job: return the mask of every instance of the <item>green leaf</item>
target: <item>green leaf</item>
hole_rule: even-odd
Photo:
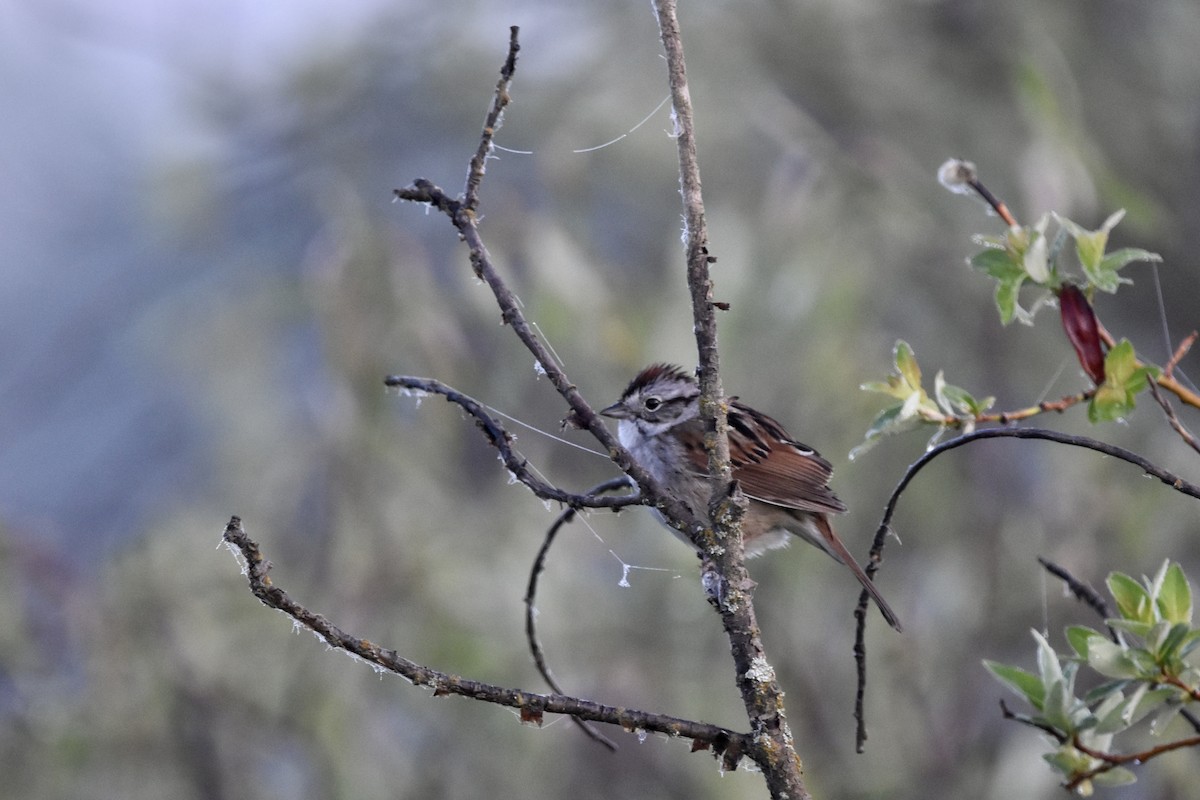
[[[1018,304],[1019,290],[1026,277],[1023,271],[1020,275],[1012,279],[1002,280],[997,283],[995,294],[995,300],[1002,324],[1009,325],[1018,315],[1018,310],[1024,313]],[[1022,315],[1022,320],[1026,319]]]
[[[1132,657],[1128,649],[1106,639],[1094,639],[1089,642],[1088,650],[1087,663],[1095,671],[1107,677],[1122,679],[1129,679],[1141,677],[1142,673]]]
[[[894,347],[894,358],[896,367],[900,375],[912,389],[917,390],[921,389],[921,371],[911,347],[904,340],[899,340]]]
[[[1174,720],[1184,708],[1184,703],[1176,701],[1170,701],[1158,705],[1153,716],[1150,721],[1149,728],[1151,734],[1156,736],[1161,735],[1167,730]],[[1178,697],[1177,690],[1174,696]]]
[[[1094,231],[1087,231],[1075,223],[1060,217],[1060,221],[1072,234],[1076,240],[1076,251],[1080,262],[1086,273],[1098,268],[1105,251],[1109,234],[1112,229],[1125,216],[1125,210],[1121,209],[1109,216],[1100,228]]]
[[[1165,620],[1159,620],[1152,625],[1149,633],[1145,638],[1146,649],[1155,654],[1155,660],[1157,661],[1157,653],[1159,653],[1170,634],[1173,627],[1171,623]]]
[[[1191,630],[1185,637],[1179,649],[1178,658],[1185,658],[1198,646],[1200,646],[1200,630]]]
[[[1136,782],[1137,778],[1135,774],[1129,769],[1122,767],[1115,767],[1111,769],[1094,775],[1091,779],[1094,784],[1098,786],[1112,787],[1132,784]]]
[[[1055,680],[1047,685],[1042,715],[1043,719],[1053,728],[1069,733],[1075,732],[1069,715],[1070,699],[1063,680]]]
[[[1022,696],[1036,709],[1042,711],[1045,698],[1045,687],[1041,680],[1038,676],[1023,669],[984,659],[984,666],[1002,683],[1018,694]]]
[[[1025,252],[1022,263],[1023,270],[1034,282],[1043,285],[1049,281],[1050,275],[1047,253],[1048,244],[1044,235],[1039,232],[1033,238],[1028,248]]]
[[[1100,264],[1102,270],[1114,272],[1135,261],[1156,262],[1161,262],[1163,258],[1159,254],[1139,248],[1131,248],[1127,247],[1113,251],[1105,255]]]
[[[860,385],[860,390],[880,393],[889,395],[894,397],[901,396],[907,396],[907,392],[899,392],[899,382],[890,380],[886,382],[878,381],[870,381]]]
[[[1126,631],[1142,640],[1148,640],[1153,634],[1155,623],[1136,620],[1120,619],[1109,619],[1108,624],[1115,629]]]
[[[978,253],[970,259],[970,265],[985,272],[990,276],[1003,281],[1025,276],[1025,270],[1022,261],[1015,259],[1013,254],[1007,250],[990,248]]]
[[[1033,629],[1032,633],[1037,643],[1037,658],[1039,671],[1042,682],[1048,687],[1055,682],[1063,682],[1064,676],[1061,665],[1054,649],[1040,632]]]
[[[1097,637],[1103,640],[1107,639],[1102,634],[1090,628],[1083,626],[1074,625],[1068,627],[1065,632],[1068,642],[1075,651],[1077,655],[1086,660],[1088,652],[1088,644],[1091,638]]]
[[[1076,235],[1076,252],[1079,260],[1086,274],[1091,275],[1098,267],[1103,256],[1108,236],[1107,231],[1084,232]]]
[[[1118,276],[1118,270],[1135,260],[1156,261],[1161,259],[1157,254],[1137,248],[1124,248],[1105,255],[1110,232],[1120,221],[1126,212],[1122,209],[1109,216],[1098,229],[1091,231],[1064,217],[1057,217],[1061,228],[1069,233],[1075,240],[1076,255],[1090,284],[1103,291],[1111,293],[1116,291],[1120,284],[1131,282]]]
[[[1123,388],[1125,383],[1133,376],[1138,366],[1135,350],[1128,339],[1123,339],[1105,355],[1105,371],[1108,381],[1119,387]]]
[[[1191,589],[1186,576],[1178,563],[1171,563],[1166,570],[1157,599],[1158,608],[1163,618],[1171,623],[1191,623],[1193,611]]]
[[[1149,595],[1144,587],[1132,578],[1122,573],[1112,572],[1107,579],[1107,586],[1117,604],[1120,615],[1126,619],[1148,623],[1154,623],[1153,606]]]
[[[905,403],[899,403],[888,406],[878,413],[865,434],[863,442],[850,451],[849,458],[854,460],[869,451],[883,436],[895,434],[911,430],[919,426],[920,422],[918,418],[904,416]]]
[[[1094,712],[1097,722],[1093,730],[1095,734],[1117,733],[1129,727],[1129,719],[1133,708],[1138,701],[1138,697],[1126,698],[1121,690],[1116,689],[1104,697]]]
[[[1117,702],[1112,701],[1121,696],[1121,692],[1113,692],[1096,710],[1096,715],[1100,718],[1094,730],[1098,734],[1108,734],[1117,733],[1134,725],[1148,714],[1157,710],[1178,692],[1168,686],[1151,690],[1149,682],[1141,682],[1129,697]]]
[[[1171,687],[1162,687],[1150,689],[1150,683],[1142,683],[1139,688],[1145,687],[1146,691],[1137,694],[1138,701],[1132,709],[1129,718],[1129,726],[1136,724],[1148,715],[1153,713],[1162,718],[1164,705],[1170,704],[1175,705],[1172,701],[1178,697],[1178,690]]]
[[[990,397],[978,400],[965,390],[945,382],[943,372],[939,371],[934,381],[935,397],[939,405],[949,416],[966,416],[973,417],[983,413],[994,403],[995,397]]]
[[[1174,667],[1171,662],[1180,658],[1178,652],[1191,631],[1190,625],[1183,622],[1172,624],[1168,633],[1157,646],[1155,654],[1156,661],[1163,666],[1164,671]]]
[[[1069,743],[1064,743],[1053,753],[1044,754],[1043,758],[1056,769],[1066,776],[1070,777],[1090,770],[1097,761],[1078,750]]]
[[[894,404],[882,410],[875,418],[872,422],[866,433],[865,438],[870,439],[876,438],[888,432],[890,428],[896,426],[899,421],[900,414],[903,404]]]
[[[1135,408],[1135,395],[1144,390],[1150,377],[1157,374],[1158,368],[1139,364],[1132,345],[1126,338],[1109,351],[1105,358],[1105,382],[1099,386],[1089,406],[1088,412],[1091,422],[1113,421],[1125,416]]]
[[[970,261],[972,266],[985,272],[997,281],[995,292],[995,301],[1002,323],[1006,325],[1016,319],[1027,324],[1032,321],[1032,314],[1019,306],[1019,292],[1024,282],[1031,278],[1040,285],[1047,285],[1051,280],[1052,272],[1047,253],[1045,230],[1047,218],[1043,217],[1033,228],[1016,227],[1009,229],[1001,239],[978,239],[988,248],[974,255]]]
[[[1085,703],[1094,704],[1102,700],[1112,692],[1120,690],[1122,691],[1132,684],[1136,685],[1135,681],[1128,679],[1121,679],[1107,681],[1088,692],[1085,697]]]
[[[1136,261],[1158,262],[1162,260],[1158,254],[1138,248],[1122,248],[1105,255],[1094,269],[1085,271],[1089,280],[1096,288],[1109,293],[1114,293],[1121,284],[1129,284],[1133,282],[1118,275],[1118,270],[1130,263]]]

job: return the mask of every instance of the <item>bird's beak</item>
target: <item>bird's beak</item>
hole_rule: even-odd
[[[626,407],[619,401],[599,411],[599,414],[611,418],[620,420],[625,419],[629,419],[630,415]]]

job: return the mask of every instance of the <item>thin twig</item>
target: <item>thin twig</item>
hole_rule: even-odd
[[[543,570],[549,550],[559,531],[563,526],[573,520],[578,510],[572,506],[560,513],[547,531],[545,538],[535,557],[531,570],[524,600],[526,607],[526,638],[537,669],[550,687],[557,693],[563,693],[547,663],[537,630],[536,596],[539,578]],[[590,488],[586,493],[591,497],[624,488],[631,488],[631,480],[626,476],[620,476]],[[611,750],[616,750],[618,746],[588,723],[573,716],[573,720],[586,735]]]
[[[456,695],[518,709],[523,722],[541,725],[545,713],[569,715],[576,718],[619,726],[626,731],[647,731],[691,739],[711,749],[728,763],[732,756],[734,762],[753,747],[751,736],[718,726],[655,713],[611,706],[560,694],[540,694],[480,682],[436,670],[403,657],[393,650],[344,632],[325,617],[309,610],[290,598],[283,589],[275,585],[269,575],[271,564],[263,555],[257,543],[248,537],[239,517],[233,516],[225,529],[223,539],[242,557],[251,592],[265,605],[282,612],[314,633],[329,646],[353,654],[377,668],[400,675],[415,685],[432,688],[434,697]]]
[[[486,116],[479,145],[470,162],[464,192],[463,205],[467,211],[474,213],[478,207],[480,186],[486,170],[486,161],[492,152],[494,136],[501,124],[504,109],[510,101],[509,88],[515,71],[517,57],[520,47],[518,38],[519,26],[511,26],[508,54],[500,73],[500,78],[495,89],[491,108]]]
[[[1181,421],[1169,401],[1162,395],[1154,381],[1148,381],[1147,385],[1153,398],[1162,409],[1170,425],[1188,446],[1200,454],[1200,442]]]
[[[440,395],[448,401],[457,405],[473,417],[490,444],[498,450],[504,465],[512,475],[541,499],[563,503],[573,508],[609,508],[616,509],[645,503],[640,493],[628,495],[614,496],[588,492],[581,494],[567,492],[535,476],[528,468],[528,463],[511,448],[512,437],[499,422],[489,415],[485,407],[476,400],[434,379],[411,376],[392,375],[385,378],[385,385],[405,390]]]
[[[1131,463],[1173,489],[1196,499],[1200,499],[1200,486],[1190,483],[1133,452],[1117,446],[1086,437],[1068,435],[1046,429],[1028,428],[990,428],[969,433],[947,441],[929,450],[908,467],[889,498],[871,548],[866,573],[873,578],[882,560],[882,553],[900,497],[914,478],[925,466],[944,453],[979,440],[1001,438],[1038,439],[1093,450]],[[856,695],[855,717],[858,729],[857,740],[860,753],[866,740],[864,704],[865,658],[865,621],[870,598],[864,590],[861,595],[856,611],[857,625],[855,655],[858,666],[859,683]]]
[[[1027,419],[1040,414],[1050,412],[1061,413],[1080,403],[1089,401],[1095,394],[1095,389],[1072,395],[1065,396],[1056,401],[1042,401],[1030,407],[1013,411],[990,414],[986,413],[978,416],[973,420],[978,424],[996,423],[1003,424],[1009,424]]]
[[[1126,764],[1139,765],[1156,757],[1175,750],[1200,746],[1200,735],[1163,744],[1138,753],[1124,754],[1115,754],[1097,750],[1081,743],[1076,736],[1071,743],[1073,747],[1088,756],[1100,760],[1104,764],[1075,776],[1063,787],[1072,791],[1082,783],[1114,768]]]
[[[1200,335],[1200,332],[1192,331],[1189,335],[1182,340],[1163,369],[1163,374],[1168,377],[1173,377],[1174,370],[1189,351],[1192,346]]]

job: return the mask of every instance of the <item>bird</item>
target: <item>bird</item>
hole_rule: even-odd
[[[898,617],[834,531],[829,516],[845,512],[846,507],[829,486],[833,466],[814,449],[793,438],[778,421],[732,397],[727,402],[728,436],[732,475],[749,501],[741,526],[746,555],[752,557],[788,544],[795,535],[820,549],[851,570],[892,628],[902,631]],[[657,363],[646,367],[633,378],[617,401],[598,412],[618,421],[618,439],[636,460],[665,489],[698,513],[705,514],[712,491],[699,411],[700,390],[695,376],[675,364]]]

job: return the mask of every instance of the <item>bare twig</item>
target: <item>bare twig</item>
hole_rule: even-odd
[[[1139,467],[1146,473],[1177,491],[1200,500],[1200,486],[1190,483],[1133,452],[1117,446],[1086,437],[1068,435],[1046,429],[1028,428],[990,428],[969,433],[947,441],[929,450],[908,467],[889,498],[871,548],[866,572],[873,578],[882,560],[882,553],[900,497],[917,474],[927,465],[942,454],[979,440],[1000,438],[1037,439],[1088,449],[1123,460]],[[863,706],[865,675],[865,621],[870,598],[865,591],[861,593],[856,611],[857,627],[855,655],[858,666],[859,683],[856,698],[855,716],[858,727],[858,748],[861,753],[866,736]]]
[[[1103,762],[1102,765],[1075,776],[1063,787],[1071,791],[1075,790],[1080,784],[1114,768],[1126,764],[1139,765],[1151,759],[1175,750],[1200,746],[1200,736],[1168,742],[1138,753],[1116,754],[1099,751],[1081,743],[1076,736],[1072,741],[1072,746],[1084,754]]]
[[[544,651],[537,633],[536,597],[539,577],[543,570],[549,550],[559,531],[565,524],[573,520],[578,510],[572,506],[560,513],[550,527],[532,565],[524,600],[526,607],[526,636],[536,667],[547,683],[557,693],[563,693],[546,662]],[[631,488],[631,480],[626,476],[621,476],[588,489],[587,495],[598,495],[624,488]],[[612,750],[617,750],[617,745],[589,724],[573,716],[573,721],[592,739]]]
[[[494,136],[501,124],[503,111],[510,101],[508,90],[515,72],[517,56],[520,49],[518,37],[520,27],[511,25],[508,54],[500,73],[500,78],[494,91],[492,107],[486,117],[479,145],[470,162],[464,192],[464,209],[473,214],[478,207],[480,186],[486,170],[486,160],[492,154]]]
[[[707,748],[733,765],[754,747],[751,737],[722,727],[645,711],[609,706],[561,694],[540,694],[480,682],[436,670],[404,658],[395,651],[344,632],[325,617],[309,610],[290,598],[269,576],[270,562],[263,556],[257,543],[248,537],[239,517],[233,516],[225,529],[223,539],[243,558],[251,592],[265,605],[282,612],[314,633],[329,646],[352,654],[380,669],[400,675],[415,685],[432,688],[434,697],[456,695],[518,709],[523,722],[541,725],[545,714],[564,714],[580,719],[615,725],[627,731],[648,731],[694,740],[693,750]]]
[[[1190,350],[1200,334],[1200,332],[1192,331],[1189,335],[1182,340],[1163,369],[1163,374],[1168,377],[1173,377],[1174,370]]]
[[[1181,421],[1170,402],[1162,395],[1154,381],[1149,381],[1147,385],[1151,395],[1162,409],[1170,425],[1188,446],[1200,454],[1200,442]]]
[[[512,438],[499,422],[489,415],[481,403],[434,379],[394,375],[385,378],[385,385],[410,391],[441,395],[449,402],[456,404],[473,417],[490,444],[498,450],[504,465],[512,475],[541,499],[563,503],[573,508],[609,508],[616,509],[645,503],[639,493],[616,496],[588,492],[581,494],[567,492],[537,477],[528,469],[527,462],[516,454],[511,445]]]
[[[1095,393],[1095,389],[1072,395],[1065,396],[1056,401],[1043,401],[1023,409],[1012,411],[989,414],[982,414],[975,418],[974,422],[980,424],[993,423],[1008,424],[1027,419],[1040,414],[1050,412],[1061,413],[1077,404],[1090,400]]]

